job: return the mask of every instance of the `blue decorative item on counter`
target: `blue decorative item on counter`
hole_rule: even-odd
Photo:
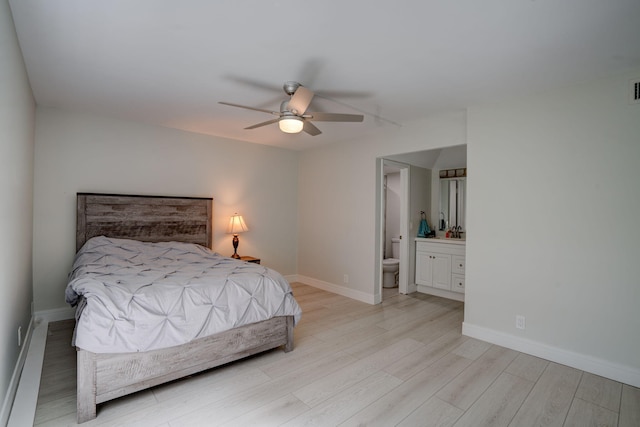
[[[421,211],[421,220],[419,226],[418,233],[417,237],[422,237],[424,238],[431,234],[431,231],[428,224],[426,219],[426,215],[424,211]]]

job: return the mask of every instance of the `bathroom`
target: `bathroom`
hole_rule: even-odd
[[[384,294],[383,298],[389,297],[398,293],[398,285],[400,261],[399,246],[401,205],[401,182],[400,169],[389,164],[385,164],[384,184],[384,225],[383,270],[383,290]]]
[[[431,231],[444,242],[451,214],[441,202],[444,187],[451,188],[450,180],[439,176],[444,171],[463,167],[466,176],[466,145],[461,145],[417,152],[386,156],[380,159],[379,177],[380,193],[379,205],[380,219],[378,223],[380,234],[379,258],[380,262],[379,291],[382,300],[400,293],[409,293],[426,290],[416,279],[416,244],[419,240],[418,235],[421,219],[426,218]],[[392,253],[392,239],[400,238],[400,263],[388,259],[395,258]],[[440,229],[443,216],[447,217],[445,229]],[[395,264],[400,268],[390,268],[389,264]],[[459,235],[464,239],[466,232]],[[464,225],[464,212],[461,221]],[[458,296],[451,293],[445,296]],[[463,203],[462,208],[467,210]]]

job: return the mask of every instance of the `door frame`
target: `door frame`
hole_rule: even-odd
[[[376,218],[376,241],[375,260],[376,272],[375,276],[376,288],[374,299],[376,304],[382,302],[382,262],[384,251],[384,232],[385,204],[384,171],[385,165],[399,169],[401,190],[400,197],[400,252],[399,275],[399,292],[407,295],[409,286],[409,263],[410,250],[409,227],[409,205],[410,183],[410,165],[382,158],[378,158],[376,164],[376,203],[377,207]]]

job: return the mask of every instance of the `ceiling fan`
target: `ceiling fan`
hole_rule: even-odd
[[[279,117],[244,128],[246,129],[253,129],[272,124],[277,122],[281,131],[288,133],[298,133],[303,131],[313,136],[319,135],[321,132],[311,121],[318,121],[349,122],[363,122],[364,115],[334,113],[312,112],[306,111],[314,96],[313,92],[299,83],[292,81],[286,81],[283,86],[285,92],[291,98],[282,102],[280,108],[279,112],[226,102],[219,102],[220,104],[268,113]]]

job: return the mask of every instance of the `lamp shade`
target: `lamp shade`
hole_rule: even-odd
[[[248,231],[248,228],[245,223],[242,216],[235,213],[230,219],[229,224],[227,229],[227,233],[233,234],[237,234],[243,232]]]
[[[303,120],[299,117],[293,116],[291,117],[282,118],[279,122],[279,126],[280,130],[286,133],[298,133],[302,131],[304,126]]]

